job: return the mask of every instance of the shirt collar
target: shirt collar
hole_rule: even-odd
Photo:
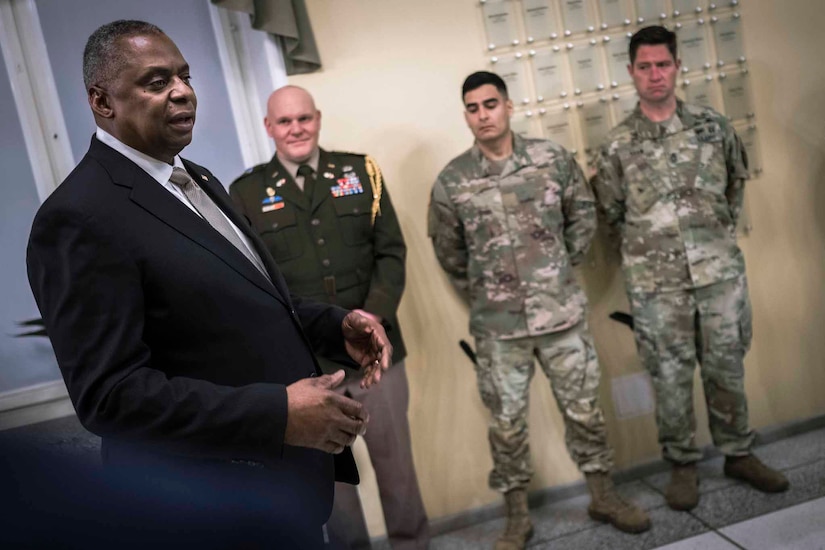
[[[97,139],[123,155],[140,167],[151,177],[157,181],[162,185],[166,184],[171,176],[174,167],[185,168],[179,156],[179,154],[174,156],[174,166],[153,158],[125,144],[98,126],[96,132]]]
[[[294,180],[296,179],[298,170],[301,165],[309,165],[317,175],[320,156],[320,149],[317,146],[307,161],[300,163],[296,163],[278,156],[278,160],[280,161],[284,168]]]

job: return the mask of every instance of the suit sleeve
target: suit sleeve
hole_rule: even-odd
[[[303,330],[309,341],[312,348],[318,355],[353,368],[359,369],[361,367],[347,353],[343,336],[342,323],[349,310],[298,296],[291,293],[290,298]]]
[[[158,364],[146,342],[144,284],[139,267],[107,227],[90,216],[66,207],[49,208],[47,202],[35,218],[27,251],[28,277],[79,420],[93,433],[144,443],[171,453],[204,457],[262,460],[276,456],[281,452],[287,417],[287,398],[285,385],[256,383],[235,387],[184,376],[174,376],[174,365]]]
[[[371,313],[378,315],[383,319],[394,319],[405,285],[405,269],[406,247],[399,223],[387,190],[384,184],[380,205],[380,214],[376,216],[373,228],[373,244],[374,260],[370,285],[363,309]]]

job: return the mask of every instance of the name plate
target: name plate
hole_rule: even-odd
[[[500,76],[506,83],[510,99],[516,104],[520,103],[525,104],[530,102],[530,97],[525,76],[525,64],[523,60],[515,57],[511,57],[507,59],[501,60],[494,64],[492,70]]]
[[[665,0],[635,0],[637,16],[644,19],[643,23],[652,24],[659,20],[660,16],[666,13]]]
[[[706,78],[698,78],[687,81],[682,90],[684,95],[685,101],[692,104],[718,109],[717,94],[717,86],[715,82]]]
[[[488,43],[488,48],[492,49],[497,48],[511,46],[517,40],[517,36],[513,20],[513,8],[512,3],[508,0],[498,0],[496,1],[487,1],[482,6],[482,10]]]
[[[571,115],[569,110],[561,109],[547,112],[541,119],[545,138],[555,142],[565,148],[573,154],[577,154],[577,148],[571,124]]]
[[[552,100],[560,98],[565,90],[566,86],[563,67],[565,63],[565,59],[564,54],[550,50],[542,50],[537,52],[532,58],[533,74],[537,96],[536,98],[539,102],[548,100]]]
[[[673,15],[676,17],[701,13],[702,7],[699,0],[672,0],[673,9],[674,11]]]
[[[677,31],[678,37],[678,44],[683,68],[687,68],[690,71],[702,70],[710,61],[706,31],[706,25],[697,22],[688,23]]]
[[[542,137],[540,132],[537,128],[536,116],[529,116],[525,113],[515,113],[511,119],[511,130],[523,138],[538,138]]]
[[[742,29],[739,17],[732,17],[724,19],[720,19],[713,24],[717,55],[717,60],[725,64],[738,63],[744,56],[744,50],[742,40]]]
[[[625,35],[613,36],[610,41],[605,44],[605,53],[607,57],[607,64],[612,87],[621,86],[633,82],[627,68],[629,64],[629,40]]]
[[[555,12],[548,0],[523,0],[522,4],[524,21],[527,34],[527,41],[542,40],[557,36],[561,33],[561,28]]]
[[[632,19],[624,0],[599,0],[598,4],[600,15],[600,20],[602,24],[611,27],[623,25],[625,21]]]
[[[593,92],[604,88],[597,53],[598,49],[594,46],[584,45],[580,45],[569,50],[569,57],[573,78],[573,85],[577,93],[582,93]]]
[[[573,33],[584,32],[590,27],[596,27],[589,9],[588,3],[583,0],[561,0],[562,15],[566,31]]]
[[[725,114],[732,120],[750,118],[753,114],[753,109],[751,100],[749,72],[744,71],[727,74],[723,79],[721,74],[720,79],[725,110]]]
[[[619,123],[625,119],[633,113],[638,102],[638,95],[635,93],[621,94],[618,99],[614,99],[611,106],[613,111],[614,119]]]

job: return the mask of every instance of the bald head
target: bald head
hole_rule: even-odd
[[[316,109],[312,96],[305,89],[295,86],[285,86],[272,93],[267,104],[267,115],[264,121],[268,135],[273,138],[279,158],[295,163],[300,164],[308,160],[317,148],[320,130],[321,112]]]

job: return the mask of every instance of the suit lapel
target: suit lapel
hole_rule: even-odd
[[[200,183],[202,188],[236,226],[240,229],[253,245],[264,264],[271,279],[280,294],[282,301],[291,307],[288,290],[279,269],[267,249],[265,245],[256,232],[252,230],[247,220],[238,214],[232,205],[231,200],[217,179],[206,173],[198,166],[186,160],[183,160],[185,166],[194,179]],[[249,265],[256,274],[261,275],[241,253],[245,264]],[[234,246],[230,244],[232,249],[236,250]]]
[[[151,214],[211,253],[245,278],[283,303],[289,306],[288,294],[278,291],[246,258],[240,251],[204,220],[188,208],[139,167],[122,155],[93,137],[90,154],[106,168],[115,184],[131,188],[130,199]],[[199,170],[193,172],[191,163],[186,163],[191,175],[235,224],[242,228],[245,224],[237,222],[237,216],[225,200],[208,184],[219,185],[221,184]],[[210,181],[203,180],[202,176],[206,176]]]

